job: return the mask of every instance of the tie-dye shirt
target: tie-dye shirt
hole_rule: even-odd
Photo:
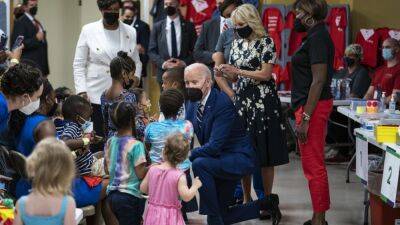
[[[105,156],[106,164],[108,167],[110,178],[109,184],[107,188],[107,194],[113,191],[117,191],[129,194],[141,198],[140,189],[140,181],[135,172],[135,167],[140,165],[146,162],[145,151],[143,143],[130,136],[121,137],[115,136],[109,139],[106,144],[105,149]]]
[[[160,163],[164,160],[162,159],[164,146],[165,146],[165,142],[168,136],[178,132],[182,133],[187,140],[191,142],[193,135],[193,126],[190,121],[184,120],[174,120],[168,119],[163,121],[150,123],[145,131],[145,142],[151,145],[150,154],[151,163]],[[183,171],[185,171],[189,169],[191,165],[190,159],[186,159],[185,161],[180,164],[178,164],[177,168]]]

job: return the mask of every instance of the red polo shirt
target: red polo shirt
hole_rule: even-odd
[[[281,13],[279,9],[277,8],[268,8],[264,11],[263,20],[263,24],[266,28],[268,32],[268,33],[273,40],[275,44],[278,59],[281,55],[282,40],[281,42],[281,33],[284,28],[283,18]]]
[[[343,58],[345,50],[346,44],[346,37],[347,17],[346,8],[342,7],[340,8],[333,8],[330,13],[328,18],[327,19],[327,23],[329,27],[329,32],[335,47],[334,68],[335,70],[339,70],[343,68]]]
[[[180,0],[180,5],[183,6],[187,6],[187,14],[185,18],[187,20],[193,22],[195,26],[200,25],[202,25],[205,21],[210,19],[212,15],[216,8],[216,1],[214,0],[205,0],[209,7],[200,12],[197,12],[195,8],[192,3],[192,2],[197,0]]]
[[[374,74],[372,84],[375,88],[380,88],[381,90],[382,91],[386,93],[386,96],[390,96],[392,93],[394,89],[400,90],[400,64],[399,62],[396,66],[389,68],[385,65],[378,68]]]

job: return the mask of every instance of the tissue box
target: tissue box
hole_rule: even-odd
[[[398,131],[398,126],[388,125],[379,125],[375,127],[375,137],[378,143],[396,143]]]

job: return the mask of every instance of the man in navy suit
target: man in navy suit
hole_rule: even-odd
[[[233,197],[236,184],[243,176],[251,174],[255,168],[255,153],[242,122],[240,122],[236,109],[231,99],[224,93],[212,88],[212,81],[211,72],[205,64],[196,63],[189,66],[185,69],[185,85],[186,85],[188,101],[186,105],[186,119],[191,121],[194,127],[194,130],[201,146],[193,150],[190,157],[194,174],[199,177],[203,183],[203,187],[199,190],[200,194],[200,214],[207,215],[207,223],[210,225],[218,225],[231,224],[252,219],[258,218],[260,210],[266,210],[270,212],[272,216],[273,224],[278,224],[281,216],[278,207],[277,199],[270,197],[266,199],[252,202],[247,204],[230,207],[233,203]]]

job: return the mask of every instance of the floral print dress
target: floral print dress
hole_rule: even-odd
[[[281,104],[277,92],[274,80],[264,81],[259,81],[245,77],[239,76],[236,85],[235,105],[238,111],[240,117],[244,123],[246,128],[249,133],[258,156],[261,167],[268,167],[286,164],[289,162],[285,132],[285,128],[284,121],[282,117]],[[233,41],[230,56],[229,63],[234,66],[243,70],[252,71],[261,70],[263,63],[275,64],[276,58],[276,52],[273,40],[269,36],[250,41],[239,38]]]

